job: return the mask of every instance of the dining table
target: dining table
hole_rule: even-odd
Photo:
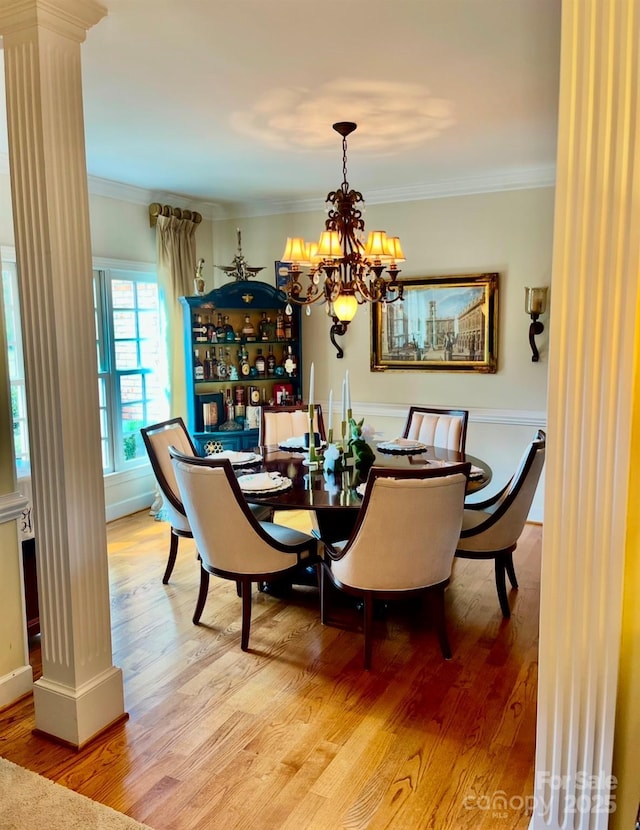
[[[258,462],[249,468],[235,468],[240,480],[245,474],[268,473],[282,477],[285,487],[257,492],[243,491],[249,503],[267,505],[276,510],[314,510],[321,539],[331,542],[347,539],[355,524],[362,501],[362,495],[368,472],[359,470],[354,457],[343,458],[342,468],[335,472],[324,471],[322,447],[319,452],[320,462],[317,468],[310,464],[308,451],[304,446],[260,446],[254,450]],[[425,445],[418,451],[388,451],[375,444],[372,448],[374,456],[371,466],[395,469],[424,469],[429,467],[468,462],[472,465],[467,487],[467,494],[475,493],[488,485],[492,476],[491,468],[484,460],[465,452]]]

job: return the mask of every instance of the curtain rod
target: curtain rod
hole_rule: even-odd
[[[202,215],[197,212],[168,205],[162,205],[159,203],[151,203],[149,207],[150,227],[154,227],[157,223],[157,217],[160,215],[168,217],[173,216],[180,219],[185,219],[193,221],[196,225],[202,221]]]

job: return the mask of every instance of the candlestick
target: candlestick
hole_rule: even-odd
[[[341,414],[342,424],[346,423],[347,408],[346,403],[346,383],[343,378],[342,387],[342,395]]]
[[[314,404],[314,362],[311,363],[310,371],[309,390],[308,397],[308,401],[310,409]]]
[[[347,368],[345,375],[346,400],[346,409],[349,414],[351,410],[351,397],[350,386],[349,371]]]

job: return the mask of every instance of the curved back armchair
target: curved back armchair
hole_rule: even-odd
[[[418,440],[426,444],[461,452],[465,451],[468,417],[468,411],[460,409],[448,409],[412,406],[409,410],[402,437],[414,440]]]
[[[300,563],[313,564],[317,561],[317,541],[310,535],[284,526],[257,520],[249,508],[229,461],[186,456],[169,448],[177,482],[198,551],[201,568],[200,590],[193,618],[194,624],[198,624],[206,603],[210,574],[235,581],[242,598],[242,621],[241,650],[248,650],[251,619],[251,583],[294,574]]]
[[[174,446],[186,455],[196,456],[196,449],[181,417],[177,417],[142,428],[141,433],[157,483],[163,497],[163,504],[171,526],[169,555],[162,582],[168,583],[176,561],[179,537],[192,537],[190,526],[184,510],[168,450],[169,446]]]
[[[259,446],[270,446],[277,445],[287,439],[303,435],[309,431],[308,406],[298,405],[300,406],[262,406],[259,436]],[[326,439],[325,430],[321,406],[316,404],[314,408],[314,431],[320,434],[322,440]]]
[[[328,621],[328,581],[341,590],[362,598],[364,605],[364,668],[371,668],[373,603],[376,598],[388,600],[427,592],[431,595],[432,611],[443,656],[448,659],[451,653],[446,631],[444,597],[444,590],[449,581],[456,546],[462,524],[465,492],[471,464],[466,463],[442,468],[407,470],[372,468],[367,481],[363,502],[356,524],[349,539],[334,545],[325,542],[325,557],[321,570],[321,611],[323,624]]]
[[[516,472],[500,491],[485,501],[467,505],[464,513],[463,526],[456,552],[456,557],[471,559],[494,559],[497,592],[503,616],[509,619],[511,612],[506,587],[506,574],[514,590],[519,588],[513,564],[513,553],[526,522],[544,464],[546,443],[546,434],[539,429],[524,453]]]

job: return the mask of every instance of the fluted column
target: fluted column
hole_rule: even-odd
[[[631,452],[631,427],[636,331],[640,321],[640,112],[640,0],[563,0],[560,108],[549,359],[548,443],[540,632],[540,666],[536,764],[536,809],[531,828],[606,829],[619,791],[611,777],[623,586]]]
[[[4,36],[10,168],[24,338],[34,504],[35,509],[43,675],[34,687],[37,729],[73,745],[80,745],[124,714],[122,673],[112,663],[103,479],[101,459],[87,180],[84,140],[80,50],[88,29],[103,17],[107,10],[92,0],[6,0],[0,4],[0,33]]]

